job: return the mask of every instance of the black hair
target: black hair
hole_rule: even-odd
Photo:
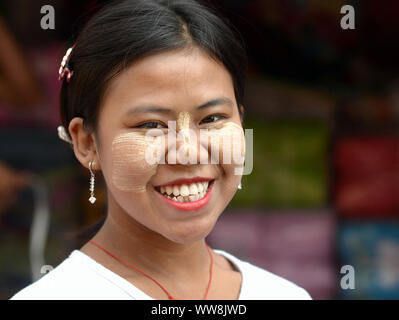
[[[63,80],[60,96],[60,109],[62,124],[66,129],[73,117],[83,117],[84,129],[97,135],[98,119],[102,98],[109,80],[116,76],[136,60],[148,55],[168,50],[190,49],[196,47],[206,52],[210,57],[223,64],[232,76],[235,96],[241,119],[243,122],[243,113],[239,106],[243,104],[247,67],[247,58],[244,42],[240,34],[227,19],[216,13],[217,10],[196,0],[125,0],[113,2],[105,6],[88,21],[76,39],[74,48],[69,58],[68,67],[74,72],[70,81]]]
[[[195,0],[126,0],[112,2],[104,7],[87,22],[77,38],[68,63],[69,68],[74,72],[70,82],[63,81],[60,97],[60,106],[61,120],[64,127],[68,128],[70,121],[75,117],[82,117],[85,129],[91,132],[97,132],[97,121],[102,98],[109,80],[117,75],[136,60],[147,55],[168,50],[188,49],[192,47],[197,47],[207,52],[210,56],[223,64],[232,76],[237,106],[243,105],[247,66],[247,58],[244,43],[238,31],[224,18],[218,16],[214,9]],[[239,108],[241,119],[243,115]]]

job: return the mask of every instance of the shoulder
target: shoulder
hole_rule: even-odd
[[[90,263],[84,255],[76,249],[63,261],[58,266],[35,282],[27,286],[10,298],[10,300],[45,300],[68,299],[113,299],[129,299],[128,295],[124,295],[118,287],[103,274],[91,266]],[[107,296],[103,296],[105,293]]]
[[[222,250],[214,250],[215,252],[224,256],[233,263],[242,274],[242,285],[240,295],[240,300],[268,300],[272,299],[277,300],[310,300],[312,299],[308,292],[303,288],[288,280],[250,263],[242,260],[229,253]]]

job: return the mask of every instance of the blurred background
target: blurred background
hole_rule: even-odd
[[[290,280],[307,289],[314,299],[399,299],[399,293],[399,55],[399,2],[392,0],[376,1],[300,0],[212,0],[222,13],[232,21],[245,40],[250,61],[247,86],[245,128],[254,129],[254,170],[242,179],[243,190],[239,190],[208,238],[210,245],[227,251]],[[58,104],[59,89],[58,70],[62,57],[85,21],[107,1],[27,0],[1,0],[0,5],[0,299],[6,299],[39,277],[59,263],[88,240],[80,232],[102,218],[106,208],[104,182],[96,178],[96,204],[89,204],[89,173],[75,159],[72,149],[58,138],[56,128],[60,124]],[[355,8],[355,29],[342,29],[340,8],[347,3]],[[43,5],[52,5],[55,11],[55,29],[42,30],[40,22],[44,14],[39,11]],[[355,289],[343,289],[341,267],[351,265],[355,273]]]

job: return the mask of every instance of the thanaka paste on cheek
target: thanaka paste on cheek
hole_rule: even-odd
[[[218,151],[217,155],[218,159],[217,159],[223,169],[226,179],[230,182],[226,184],[225,192],[235,192],[241,180],[244,165],[245,149],[245,139],[243,127],[234,122],[228,122],[221,124],[214,124],[209,126],[207,131],[209,148],[209,152],[212,156],[212,149]]]
[[[207,134],[209,138],[209,145],[211,149],[218,151],[218,162],[222,164],[229,164],[237,166],[243,165],[243,160],[245,156],[245,138],[243,128],[239,125],[233,122],[227,122],[222,124],[217,124],[209,126]]]
[[[160,150],[165,150],[165,140],[162,140],[163,136],[146,136],[146,132],[128,132],[115,137],[112,144],[112,181],[116,188],[122,191],[139,193],[146,191],[146,186],[148,182],[156,173],[159,162],[155,161],[148,161],[148,150],[154,150],[153,160],[157,158],[162,159],[164,155],[157,152]],[[233,122],[228,122],[221,125],[211,125],[205,136],[206,141],[202,141],[200,144],[206,148],[210,154],[213,148],[218,151],[218,156],[219,162],[228,176],[235,181],[239,181],[240,177],[233,171],[241,166],[236,160],[245,153],[245,141],[242,127]],[[189,129],[190,117],[188,113],[180,113],[178,119],[178,126],[179,130],[187,130],[188,134],[188,141],[184,140],[184,143],[188,151],[191,146],[190,141]],[[224,150],[223,148],[225,143],[230,143],[229,151],[232,153],[227,155],[230,159],[230,163],[223,163]],[[211,139],[219,136],[219,140]],[[241,140],[241,144],[237,146],[237,142]]]
[[[158,163],[147,161],[146,157],[146,153],[149,150],[161,150],[162,137],[149,137],[140,132],[128,132],[115,137],[112,144],[112,182],[119,190],[139,193],[146,191],[146,186],[151,177],[156,174]]]

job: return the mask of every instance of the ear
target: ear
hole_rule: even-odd
[[[92,166],[92,170],[100,170],[101,166],[100,165],[97,149],[97,144],[95,139],[95,135],[87,132],[83,125],[83,118],[79,117],[75,117],[70,121],[68,129],[72,139],[74,152],[76,157],[81,164],[88,169],[90,161],[93,161]]]

